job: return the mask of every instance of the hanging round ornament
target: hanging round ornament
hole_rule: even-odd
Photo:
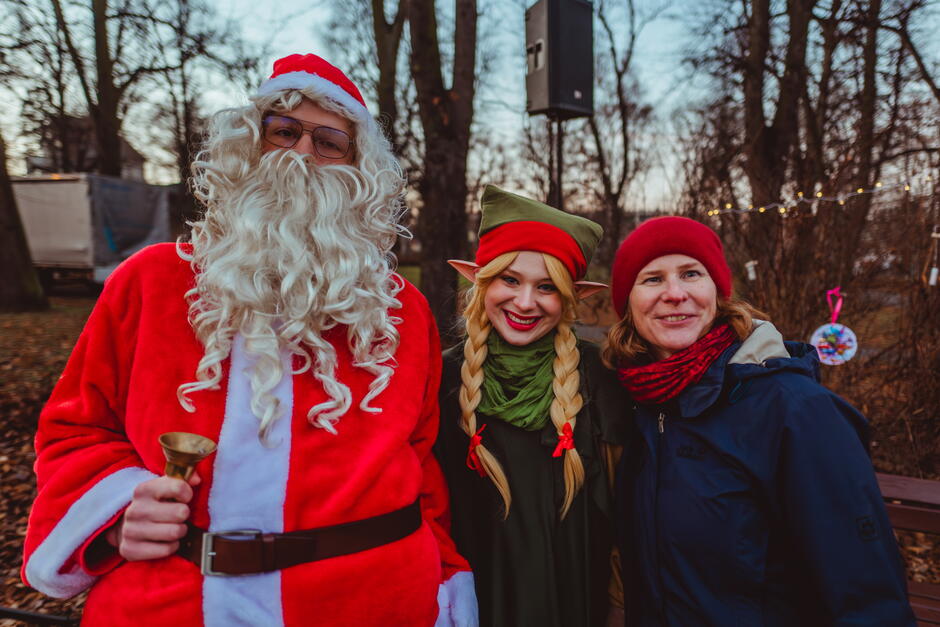
[[[839,285],[833,289],[827,291],[826,299],[832,315],[830,322],[823,325],[816,329],[811,337],[810,342],[816,349],[820,360],[823,364],[835,366],[843,364],[855,356],[858,348],[858,343],[856,335],[851,329],[837,321],[843,302]],[[834,304],[832,298],[836,299]]]

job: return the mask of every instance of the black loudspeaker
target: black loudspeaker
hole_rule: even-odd
[[[527,67],[526,77],[527,111],[530,115],[545,113],[554,118],[565,119],[593,115],[593,8],[590,0],[539,0],[525,12]]]

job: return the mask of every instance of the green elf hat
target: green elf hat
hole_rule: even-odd
[[[603,233],[602,227],[591,220],[564,212],[537,201],[505,191],[493,185],[487,185],[481,199],[482,216],[479,231],[479,245],[474,261],[481,267],[504,253],[518,251],[532,251],[545,253],[554,256],[562,262],[576,281],[585,275],[588,264]]]

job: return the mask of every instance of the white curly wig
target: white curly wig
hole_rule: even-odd
[[[211,120],[206,144],[193,163],[192,189],[206,211],[192,226],[192,252],[178,244],[178,254],[192,265],[196,284],[187,294],[190,321],[205,351],[192,381],[178,387],[179,402],[189,411],[195,411],[189,395],[200,390],[218,389],[222,376],[222,363],[230,354],[236,333],[244,337],[246,354],[254,360],[250,374],[252,411],[259,420],[259,435],[264,442],[271,426],[283,412],[272,392],[284,375],[281,354],[286,351],[301,358],[294,375],[309,371],[322,385],[329,399],[308,409],[308,421],[335,434],[336,424],[352,405],[350,389],[336,378],[337,352],[323,334],[342,324],[353,365],[374,374],[368,393],[358,402],[361,411],[380,412],[369,403],[388,386],[400,337],[395,326],[401,321],[388,311],[402,306],[396,297],[403,285],[394,273],[395,261],[391,251],[398,234],[409,235],[398,223],[403,212],[402,193],[405,180],[389,144],[372,117],[349,108],[314,84],[299,88],[268,90],[252,98],[248,106],[219,111]],[[355,133],[355,165],[320,165],[291,150],[280,149],[262,154],[261,119],[264,112],[289,112],[306,99],[353,122]]]

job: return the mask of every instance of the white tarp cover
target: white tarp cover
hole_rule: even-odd
[[[46,179],[13,180],[13,189],[34,265],[71,268],[89,268],[93,266],[92,219],[87,196],[87,184],[83,177],[58,180]]]
[[[147,245],[172,240],[169,216],[172,196],[178,186],[156,186],[141,182],[91,174],[69,175],[15,179],[13,188],[35,266],[92,269],[96,281],[102,281],[118,263]]]

